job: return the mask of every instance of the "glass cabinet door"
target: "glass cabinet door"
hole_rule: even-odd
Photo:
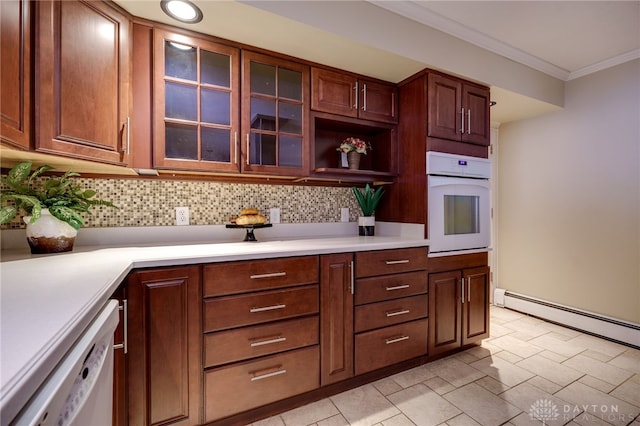
[[[243,55],[243,86],[248,93],[244,95],[242,108],[243,122],[242,126],[245,137],[243,149],[243,171],[265,172],[295,176],[304,175],[307,166],[308,88],[309,74],[307,66],[246,51]]]
[[[207,41],[156,30],[155,35],[155,113],[154,167],[210,171],[239,171],[239,155],[237,144],[239,125],[239,50]]]

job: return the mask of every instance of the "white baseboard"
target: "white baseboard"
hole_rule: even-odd
[[[494,296],[496,301],[502,300],[505,307],[537,317],[611,340],[640,348],[640,324],[631,323],[602,315],[550,302],[502,289],[496,289]]]

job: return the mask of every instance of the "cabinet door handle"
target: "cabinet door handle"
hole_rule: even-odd
[[[350,291],[353,296],[355,289],[355,285],[354,266],[354,262],[353,259],[350,263]]]
[[[115,344],[113,347],[114,350],[119,349],[123,349],[125,355],[128,351],[128,301],[126,298],[122,301],[122,305],[118,305],[118,309],[123,312],[123,342],[119,344]]]
[[[461,133],[465,133],[465,109],[463,108],[461,108],[461,130],[460,128]]]
[[[390,317],[407,314],[411,312],[409,311],[411,310],[403,309],[402,310],[390,312],[386,312],[386,317]]]
[[[468,277],[467,280],[467,301],[470,302],[471,302],[470,298],[471,290],[471,277]]]
[[[250,343],[251,348],[252,347],[256,347],[271,344],[283,342],[287,340],[286,337],[281,336],[276,338],[260,341],[258,341]]]
[[[471,111],[470,108],[467,112],[468,125],[467,126],[467,134],[471,134],[470,127],[471,129]]]
[[[250,135],[251,134],[247,133],[246,138],[246,156],[245,154],[246,160],[246,164],[249,165],[250,165]]]
[[[274,305],[263,307],[258,307],[250,308],[250,313],[255,313],[268,311],[280,309],[283,309],[287,306],[284,304],[276,304],[278,305]]]
[[[124,144],[123,151],[126,156],[130,153],[130,117],[127,117],[126,121],[125,121],[123,126],[125,129],[125,131],[123,131],[123,139],[127,138],[125,139],[123,146]]]
[[[384,288],[387,290],[385,291],[391,291],[403,289],[409,288],[411,286],[404,284],[406,285],[401,285],[388,287]]]
[[[253,279],[270,278],[277,277],[286,276],[286,272],[274,272],[276,273],[271,273],[259,274],[251,275],[250,278]]]
[[[409,339],[409,336],[400,336],[400,337],[388,339],[385,340],[385,344],[391,344],[407,340]]]
[[[362,110],[365,111],[367,110],[367,86],[365,82],[363,85],[363,103]]]
[[[256,381],[284,374],[288,371],[284,369],[281,370],[279,370],[261,375],[255,375],[249,380],[253,381]],[[256,373],[251,373],[254,374]]]
[[[391,260],[385,261],[386,265],[392,265],[401,264],[405,264],[411,262],[407,259],[403,259],[405,260]]]
[[[238,133],[236,130],[234,133],[234,145],[235,155],[234,164],[238,165],[239,156],[239,152],[240,150],[238,144]]]
[[[358,88],[358,82],[356,82],[354,86],[354,99],[353,108],[357,110],[358,108],[359,95]]]
[[[465,301],[465,297],[464,292],[465,294],[464,287],[464,278],[462,278],[461,281],[461,301],[463,305]]]

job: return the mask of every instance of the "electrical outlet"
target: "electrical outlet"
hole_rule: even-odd
[[[189,207],[176,207],[176,225],[189,225]]]
[[[270,208],[270,223],[275,224],[279,224],[280,222],[280,208]]]
[[[341,213],[340,218],[341,222],[349,222],[349,208],[341,208],[340,215]]]

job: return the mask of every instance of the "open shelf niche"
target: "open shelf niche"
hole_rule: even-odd
[[[395,125],[314,112],[312,116],[312,171],[315,176],[355,181],[388,183],[393,182],[397,174],[396,167],[396,129]],[[342,141],[349,137],[356,137],[369,142],[372,148],[367,154],[362,156],[359,171],[341,167],[341,155],[337,149]]]

